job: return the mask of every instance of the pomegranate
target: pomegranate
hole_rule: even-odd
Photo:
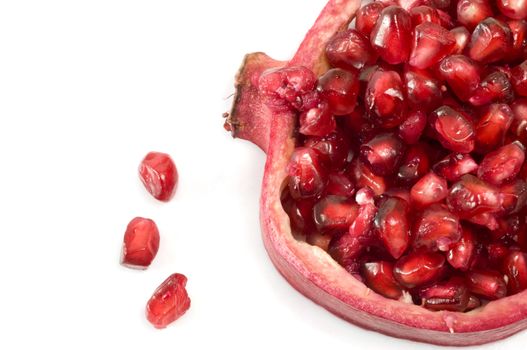
[[[170,276],[155,290],[146,307],[146,315],[149,322],[156,328],[165,328],[184,314],[190,307],[191,302],[186,290],[187,279],[183,274],[175,273]]]
[[[121,254],[121,264],[128,267],[139,269],[146,269],[151,263],[155,257],[159,248],[160,236],[157,226],[153,220],[140,217],[136,217],[130,221],[126,229]]]
[[[145,157],[140,164],[139,169],[140,178],[145,187],[152,196],[161,201],[168,201],[174,196],[178,181],[178,174],[177,169],[172,159],[168,154],[159,152],[150,152]]]
[[[356,324],[397,337],[444,345],[474,345],[502,339],[527,327],[527,258],[526,216],[527,191],[524,143],[527,139],[527,103],[524,98],[525,39],[521,1],[449,0],[423,0],[375,1],[362,7],[359,0],[330,0],[291,60],[278,62],[262,53],[248,54],[237,77],[234,104],[225,126],[234,136],[252,141],[267,153],[260,208],[263,242],[274,265],[295,288],[332,312]],[[348,26],[356,15],[355,28]]]

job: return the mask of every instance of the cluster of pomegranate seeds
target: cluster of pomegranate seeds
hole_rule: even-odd
[[[336,34],[326,47],[326,56],[331,68],[318,78],[309,69],[294,66],[266,71],[258,81],[259,90],[270,108],[293,111],[298,115],[297,145],[287,166],[288,180],[281,199],[295,236],[326,251],[349,272],[379,294],[385,297],[418,304],[431,310],[468,311],[486,303],[527,289],[527,165],[524,158],[527,141],[527,3],[519,0],[467,0],[451,1],[429,0],[373,1],[358,10],[354,27]]]

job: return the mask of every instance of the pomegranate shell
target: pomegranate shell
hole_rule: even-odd
[[[324,56],[324,49],[327,43],[336,32],[345,29],[354,16],[360,4],[360,0],[330,0],[309,32],[292,60],[288,62],[275,61],[263,53],[253,53],[246,56],[235,82],[236,90],[233,107],[224,127],[235,137],[249,140],[267,152],[267,157],[260,199],[260,216],[263,242],[272,262],[289,283],[307,297],[342,318],[363,327],[397,337],[435,344],[463,346],[487,343],[507,337],[527,327],[527,291],[491,302],[470,312],[431,311],[419,306],[388,299],[372,291],[349,273],[320,248],[297,240],[293,237],[288,216],[282,207],[280,199],[282,190],[287,182],[286,166],[295,146],[295,114],[290,111],[272,111],[264,103],[258,92],[255,82],[263,71],[270,68],[301,65],[310,68],[318,77],[328,69]]]

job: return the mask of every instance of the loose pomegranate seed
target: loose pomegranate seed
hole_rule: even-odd
[[[154,221],[150,219],[140,217],[136,217],[130,221],[125,232],[121,254],[121,264],[127,267],[139,269],[146,269],[151,263],[155,257],[158,251],[160,238],[158,229]]]
[[[305,147],[295,149],[287,166],[287,172],[290,178],[289,181],[289,190],[294,199],[304,199],[316,197],[322,193],[327,182],[327,171],[323,164],[321,153],[317,150]]]
[[[420,291],[419,295],[425,308],[436,311],[443,310],[463,312],[467,307],[470,296],[469,292],[462,278],[456,277],[452,277],[449,281],[435,284]]]
[[[428,22],[438,24],[436,25],[441,25],[441,19],[437,10],[437,9],[433,8],[429,6],[419,6],[412,8],[409,12],[411,16],[413,25],[414,27],[420,24]]]
[[[161,201],[167,202],[172,198],[176,191],[178,180],[178,174],[177,169],[173,161],[168,154],[159,152],[150,152],[145,157],[140,164],[139,169],[139,175],[142,182],[149,193],[155,198]]]
[[[414,38],[413,45],[409,61],[409,64],[420,69],[425,69],[434,65],[451,53],[456,45],[456,41],[454,35],[440,25],[429,22],[425,22],[416,26],[414,32]]]
[[[448,251],[451,246],[460,240],[461,236],[461,229],[458,217],[441,205],[436,204],[428,207],[423,212],[419,214],[414,223],[413,232],[413,248],[419,248],[424,247],[431,250],[438,249],[442,251]]]
[[[527,257],[525,253],[517,251],[511,251],[504,259],[503,266],[503,270],[508,278],[507,283],[509,294],[515,294],[527,289]]]
[[[331,40],[326,47],[326,56],[331,66],[349,70],[362,68],[367,64],[371,64],[375,63],[376,57],[368,39],[361,33],[354,29],[349,29],[345,31],[337,33]]]
[[[492,17],[493,13],[492,9],[488,0],[460,0],[457,4],[457,20],[471,31],[481,22],[488,17]]]
[[[480,69],[478,65],[468,57],[460,55],[452,55],[442,60],[439,67],[439,74],[447,83],[457,97],[463,101],[468,101],[472,97],[480,82]]]
[[[466,282],[467,286],[472,293],[479,295],[490,300],[498,299],[504,297],[507,293],[507,289],[506,284],[502,276],[498,272],[490,270],[485,271],[480,270],[476,271],[471,271],[467,272],[466,278]]]
[[[190,299],[185,288],[188,279],[183,275],[178,273],[175,273],[170,276],[157,288],[148,302],[146,308],[146,315],[149,322],[159,329],[164,328],[179,318],[190,308]]]
[[[458,55],[462,53],[467,46],[469,42],[471,35],[469,31],[464,27],[456,27],[450,31],[454,37],[456,41],[456,43],[453,49],[452,50],[452,54]]]
[[[393,71],[376,70],[373,74],[368,84],[365,94],[364,101],[367,112],[373,115],[374,122],[384,128],[392,128],[401,124],[404,119],[404,109],[405,101],[403,89],[403,84],[401,78],[397,72]]]
[[[527,61],[524,61],[523,63],[513,69],[511,73],[512,75],[512,84],[516,93],[521,96],[527,96]]]
[[[500,11],[506,16],[513,19],[523,19],[527,18],[527,8],[526,4],[524,0],[497,0],[497,4]]]
[[[470,98],[469,101],[473,106],[480,106],[496,102],[510,102],[514,96],[512,85],[505,73],[497,71],[499,72],[493,72],[483,79]]]
[[[483,159],[478,170],[478,177],[494,185],[500,185],[506,181],[513,179],[518,174],[525,159],[524,146],[517,141],[504,146],[503,146],[495,151],[487,154]]]
[[[470,268],[473,261],[474,256],[475,252],[475,240],[474,235],[471,229],[464,226],[462,235],[460,241],[454,244],[448,252],[447,255],[447,260],[451,266],[462,271],[466,271]]]
[[[395,264],[393,271],[393,275],[398,282],[405,287],[412,288],[428,284],[438,280],[444,274],[445,268],[445,258],[441,253],[427,252],[415,252],[400,258]]]
[[[476,148],[478,151],[483,153],[488,152],[503,144],[505,139],[505,136],[513,120],[513,113],[510,107],[505,104],[493,104],[488,107],[476,125]]]
[[[386,261],[380,261],[378,262],[373,262],[365,263],[362,268],[362,276],[364,276],[364,281],[367,286],[377,293],[386,297],[397,300],[403,296],[403,289],[395,279],[393,275],[393,264]]]
[[[336,115],[343,115],[351,113],[354,109],[357,103],[357,98],[359,90],[359,82],[357,72],[336,68],[329,70],[319,78],[318,90],[321,96],[327,101],[331,112]]]
[[[316,232],[310,232],[306,237],[306,241],[307,243],[320,248],[325,251],[328,251],[330,242],[331,242],[332,237],[333,236],[328,234],[324,234],[314,231]]]
[[[433,112],[430,116],[430,123],[437,136],[438,141],[446,148],[455,152],[468,153],[474,149],[475,141],[475,136],[474,127],[471,121],[462,114],[448,106],[443,106]]]
[[[471,175],[464,175],[461,180],[452,185],[447,198],[447,203],[450,210],[462,218],[469,219],[477,215],[487,213],[493,213],[499,211],[501,207],[501,197],[497,188]]]
[[[511,31],[513,40],[512,47],[509,53],[506,58],[508,62],[513,62],[522,59],[527,51],[527,21],[523,20],[512,20],[507,22],[508,25]]]
[[[510,130],[513,136],[517,139],[524,144],[527,144],[527,99],[521,98],[516,100],[510,105],[514,118]]]
[[[428,153],[425,144],[418,144],[409,148],[401,163],[400,167],[397,174],[397,179],[404,184],[412,184],[414,183],[428,172],[430,168],[430,162]]]
[[[436,79],[427,71],[423,70],[419,70],[410,66],[406,66],[404,73],[405,85],[404,85],[407,98],[409,103],[416,107],[430,111],[436,108],[440,105],[442,98],[442,94],[440,84],[440,82]]]
[[[336,173],[331,173],[328,178],[328,183],[326,187],[326,195],[333,195],[345,197],[352,197],[355,193],[355,187],[353,182],[344,174]]]
[[[478,166],[472,157],[469,154],[453,153],[434,165],[433,170],[439,175],[452,182],[458,181],[462,176],[468,174],[473,173],[477,170]]]
[[[284,191],[282,198],[282,204],[284,211],[288,214],[290,221],[291,227],[293,232],[299,234],[306,234],[315,231],[315,226],[312,213],[313,213],[314,200],[310,199],[304,200],[299,200],[295,201],[290,194],[289,191]]]
[[[448,193],[448,186],[447,181],[443,178],[437,175],[433,172],[429,172],[418,181],[414,185],[411,190],[411,199],[413,204],[419,207],[424,207],[434,203],[438,203],[447,197]]]
[[[339,231],[346,231],[358,215],[358,206],[355,202],[350,200],[345,197],[335,196],[330,195],[323,198],[317,203],[315,205],[313,209],[313,216],[317,229],[322,233],[333,233]]]
[[[338,131],[324,137],[311,137],[305,140],[304,146],[317,150],[321,155],[322,159],[326,165],[333,169],[341,169],[346,163],[348,158],[350,145],[346,137],[342,132],[337,130]]]
[[[380,205],[374,221],[374,228],[379,237],[390,254],[397,260],[406,250],[409,244],[410,237],[409,222],[408,216],[409,214],[409,207],[407,202],[399,198],[393,197],[384,199]]]
[[[325,136],[335,131],[336,129],[336,122],[334,117],[329,109],[327,103],[322,103],[315,107],[310,109],[304,112],[300,115],[299,120],[300,125],[299,132],[305,135],[312,136]]]
[[[471,40],[469,46],[469,54],[471,58],[478,62],[489,63],[499,61],[505,57],[512,47],[512,34],[507,24],[501,22],[491,17],[489,17],[479,23],[472,34]]]
[[[373,2],[363,6],[357,11],[356,16],[356,30],[364,35],[364,36],[369,37],[382,11],[386,6],[383,2]]]
[[[527,184],[524,180],[518,179],[500,187],[500,192],[501,194],[503,211],[507,214],[512,214],[520,212],[527,204]]]
[[[412,36],[412,22],[410,14],[400,7],[396,6],[390,6],[383,9],[372,30],[370,37],[372,47],[376,50],[383,60],[390,64],[399,64],[407,61],[410,54],[411,49],[410,45]]]
[[[390,132],[386,134],[379,134],[367,143],[363,144],[360,148],[360,155],[363,162],[370,167],[374,173],[381,176],[385,176],[396,171],[399,163],[404,153],[404,146],[401,140]]]
[[[427,117],[425,112],[420,110],[415,110],[408,113],[406,118],[403,123],[399,125],[398,136],[408,145],[412,145],[417,143],[423,132],[426,126],[427,121]]]
[[[348,171],[349,176],[352,178],[358,188],[363,187],[368,187],[372,189],[377,196],[383,194],[386,189],[387,185],[385,180],[383,177],[376,175],[370,170],[368,166],[364,165],[361,161],[357,160],[352,162]]]

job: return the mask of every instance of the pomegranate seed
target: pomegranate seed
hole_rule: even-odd
[[[429,22],[424,23],[416,26],[414,32],[414,37],[413,46],[409,60],[409,64],[420,69],[425,69],[436,64],[452,52],[456,43],[454,35],[440,25]]]
[[[315,107],[310,109],[304,112],[300,115],[299,120],[300,125],[299,132],[305,135],[312,136],[320,136],[320,137],[328,135],[336,130],[336,122],[334,117],[329,109],[327,103],[322,103]]]
[[[390,64],[399,64],[407,61],[410,53],[410,46],[412,35],[412,22],[410,14],[400,7],[396,6],[390,6],[382,10],[382,11],[373,28],[370,36],[371,44],[384,61]]]
[[[488,0],[460,0],[457,4],[457,18],[459,22],[472,31],[478,24],[488,17],[493,16],[493,12]]]
[[[513,120],[513,113],[510,107],[505,104],[493,104],[486,109],[483,115],[479,120],[476,126],[476,149],[483,153],[488,152],[503,144],[507,132]]]
[[[466,286],[462,278],[454,277],[446,282],[438,283],[424,289],[419,292],[419,295],[422,300],[422,304],[425,308],[436,311],[444,310],[461,312],[466,309],[469,301],[470,295]]]
[[[509,251],[508,247],[504,244],[500,242],[496,242],[498,243],[489,243],[486,248],[487,248],[487,252],[489,263],[493,266],[501,266],[502,261],[509,252]]]
[[[338,173],[331,173],[328,178],[328,183],[326,187],[326,195],[333,195],[345,197],[352,197],[355,192],[355,187],[353,183],[346,175]]]
[[[365,143],[372,139],[377,132],[378,132],[377,127],[365,114],[364,109],[362,105],[358,105],[356,109],[350,114],[346,116],[341,117],[344,121],[345,124],[353,138],[357,140],[359,144]]]
[[[410,194],[408,190],[403,188],[400,188],[392,187],[384,194],[388,197],[393,197],[401,199],[408,203],[410,203]]]
[[[154,221],[150,219],[140,217],[136,217],[130,221],[125,232],[121,254],[121,264],[124,266],[137,269],[146,269],[151,263],[155,257],[158,251],[160,238],[158,229]]]
[[[190,299],[185,288],[188,279],[183,275],[178,273],[175,273],[170,276],[157,288],[148,302],[146,308],[146,315],[149,322],[152,323],[154,327],[159,329],[164,328],[182,316],[190,307]]]
[[[512,214],[520,212],[527,204],[527,184],[524,180],[518,179],[502,186],[501,186],[500,190],[502,201],[502,205],[503,209],[506,214]]]
[[[362,274],[365,284],[371,289],[377,293],[385,297],[397,300],[403,296],[403,289],[395,279],[393,275],[393,264],[386,261],[381,261],[377,262],[373,262],[365,263],[362,268]]]
[[[374,228],[379,237],[390,254],[397,259],[405,252],[408,246],[410,238],[409,233],[409,225],[408,214],[409,208],[407,202],[399,198],[393,197],[384,199],[380,205],[374,221]]]
[[[505,274],[508,278],[507,283],[509,294],[515,294],[527,289],[527,257],[525,253],[517,251],[511,251],[504,259],[503,265],[503,269]]]
[[[510,130],[513,136],[517,138],[521,142],[524,144],[527,144],[527,99],[521,98],[514,101],[510,106],[514,117]]]
[[[522,59],[527,51],[527,21],[523,20],[512,20],[507,22],[512,34],[513,42],[512,47],[509,53],[506,58],[508,62],[513,62]]]
[[[470,295],[467,306],[465,310],[466,311],[472,310],[478,308],[480,305],[481,307],[481,302],[479,298],[473,295]]]
[[[420,24],[428,22],[438,24],[436,25],[441,25],[441,20],[438,11],[434,8],[427,6],[419,6],[412,8],[409,12],[411,16],[413,25],[414,27]]]
[[[356,106],[359,89],[359,84],[357,72],[345,70],[339,68],[335,68],[329,70],[319,78],[319,84],[317,89],[322,97],[327,101],[331,112],[336,115],[343,115],[351,113]]]
[[[506,16],[513,19],[523,19],[527,18],[527,8],[526,4],[524,0],[497,0],[497,4],[500,11]]]
[[[354,181],[357,187],[368,187],[372,189],[377,196],[383,194],[386,189],[387,185],[385,180],[383,177],[376,175],[370,170],[368,166],[364,165],[361,161],[357,160],[352,162],[350,167],[348,171],[349,175]]]
[[[382,11],[386,6],[386,5],[381,2],[373,2],[363,6],[357,11],[356,18],[356,30],[365,36],[369,37]]]
[[[290,219],[291,228],[294,233],[301,234],[306,234],[314,231],[315,227],[312,215],[314,203],[312,199],[302,200],[295,201],[290,194],[289,191],[285,191],[282,200],[282,205],[285,211],[288,215]]]
[[[394,71],[388,71],[377,70],[373,74],[368,84],[365,94],[365,106],[368,112],[374,116],[374,122],[384,128],[390,128],[397,127],[404,119],[404,96],[402,80],[398,73]]]
[[[301,147],[295,149],[287,166],[287,172],[290,177],[289,182],[289,189],[291,194],[294,199],[304,199],[316,197],[322,193],[327,182],[327,173],[322,161],[321,153],[317,150],[305,147]]]
[[[337,33],[326,46],[326,56],[331,66],[339,68],[351,70],[354,69],[360,69],[366,65],[375,63],[376,57],[368,39],[362,34],[356,30],[352,29],[349,29],[345,31]]]
[[[424,247],[433,250],[438,249],[442,251],[448,251],[451,245],[459,241],[461,237],[461,228],[457,216],[452,213],[442,206],[436,204],[428,207],[415,219],[413,230],[413,244],[414,248]]]
[[[451,266],[462,271],[467,271],[470,267],[473,261],[475,250],[475,240],[473,232],[468,228],[464,226],[462,235],[460,240],[451,247],[447,254],[447,260]]]
[[[484,213],[478,214],[469,218],[465,219],[468,221],[475,224],[486,227],[487,228],[491,231],[493,231],[499,228],[499,224],[495,213],[486,212]]]
[[[494,185],[500,185],[505,182],[514,178],[518,174],[525,159],[524,146],[517,141],[510,144],[503,146],[495,151],[487,154],[482,161],[478,170],[478,177]]]
[[[338,131],[336,132],[324,137],[310,137],[305,141],[304,146],[319,151],[325,164],[334,169],[341,169],[346,163],[348,158],[350,145],[345,136],[342,132]]]
[[[440,82],[433,77],[428,71],[423,70],[419,70],[410,66],[406,66],[404,74],[406,95],[409,101],[414,107],[430,111],[440,106],[442,95],[440,84]]]
[[[357,216],[358,212],[358,205],[345,197],[333,196],[326,196],[317,203],[315,205],[313,209],[313,215],[316,226],[321,233],[332,233],[338,231],[346,231]]]
[[[469,154],[453,153],[442,160],[436,164],[435,164],[433,168],[434,172],[452,182],[457,181],[464,175],[472,173],[476,171],[478,167],[477,163],[473,159]]]
[[[398,5],[404,9],[408,11],[412,10],[413,8],[418,7],[427,2],[424,0],[398,0],[396,3],[396,5]]]
[[[418,206],[422,207],[427,206],[431,204],[440,202],[447,197],[448,193],[448,186],[447,181],[443,178],[437,175],[433,172],[430,172],[424,176],[412,187],[411,192],[411,197],[412,203]]]
[[[513,69],[511,73],[512,75],[512,84],[516,93],[521,96],[527,97],[527,61],[524,61],[523,63]]]
[[[445,258],[441,253],[427,252],[414,252],[399,259],[395,264],[393,271],[393,275],[398,282],[405,287],[412,288],[432,283],[441,278],[445,270]]]
[[[468,101],[472,97],[480,82],[480,70],[477,64],[469,58],[461,55],[452,55],[442,60],[439,67],[439,74],[448,84],[456,96],[463,101]]]
[[[472,37],[469,46],[469,56],[476,61],[487,63],[495,62],[504,59],[512,47],[512,34],[507,24],[501,22],[491,17],[489,17],[479,23],[472,34]]]
[[[452,54],[458,55],[462,53],[467,46],[469,42],[471,35],[469,31],[464,27],[456,27],[450,31],[454,37],[456,41],[456,43],[453,49],[452,50]]]
[[[423,111],[419,110],[410,111],[407,116],[403,123],[399,125],[398,135],[406,144],[411,145],[416,144],[421,136],[426,126],[427,120],[427,116]]]
[[[263,95],[267,104],[272,108],[279,109],[297,108],[302,100],[304,95],[312,92],[316,84],[316,78],[313,72],[308,68],[300,66],[291,67],[276,69],[270,69],[264,72],[260,77],[258,83],[259,90]]]
[[[306,235],[306,242],[311,245],[316,246],[320,248],[325,251],[328,251],[330,242],[332,238],[332,236],[327,234],[323,234],[319,232],[312,232]]]
[[[424,144],[418,144],[409,148],[401,163],[397,176],[398,180],[403,183],[410,184],[414,183],[428,172],[430,168],[430,162],[427,150]]]
[[[492,300],[501,298],[506,296],[507,292],[506,284],[501,275],[495,271],[490,270],[484,271],[471,271],[467,272],[466,279],[466,283],[470,291],[475,294],[479,295],[487,299]]]
[[[512,100],[514,96],[512,85],[505,73],[501,72],[493,72],[483,79],[470,98],[469,101],[473,106],[480,106],[496,102],[508,102]]]
[[[477,215],[487,213],[493,213],[499,211],[501,207],[501,198],[498,189],[472,175],[464,175],[461,180],[452,185],[447,198],[447,203],[450,210],[461,217],[468,219]]]
[[[157,152],[150,152],[145,157],[140,164],[139,169],[139,175],[143,184],[149,193],[155,198],[161,201],[167,202],[172,198],[176,191],[178,180],[178,174],[177,169],[173,161],[168,154]]]
[[[438,14],[441,21],[441,26],[442,26],[447,29],[450,30],[454,28],[457,22],[453,20],[449,13],[439,9],[437,9]]]
[[[369,166],[374,173],[381,176],[385,176],[395,171],[404,153],[404,146],[401,140],[391,133],[389,134],[379,134],[367,143],[363,144],[360,148],[360,156],[364,163]]]
[[[446,106],[442,106],[431,114],[430,119],[430,123],[437,136],[438,141],[446,148],[455,152],[468,153],[474,149],[475,141],[475,135],[473,123],[463,115],[450,107]]]

